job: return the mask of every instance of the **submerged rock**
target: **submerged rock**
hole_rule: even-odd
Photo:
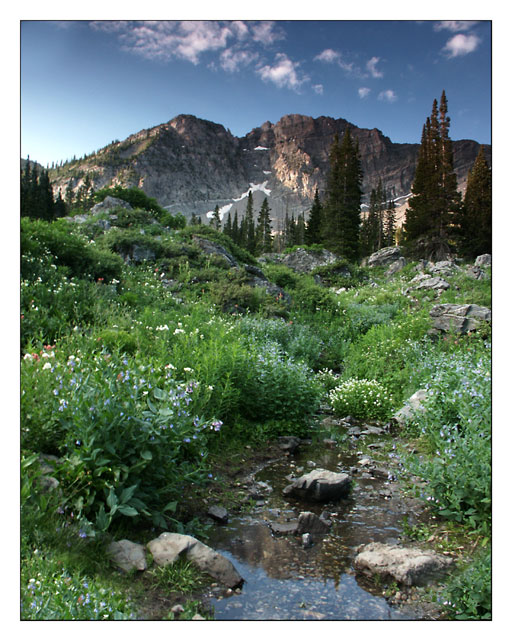
[[[453,564],[452,559],[435,553],[414,548],[404,548],[394,545],[373,542],[363,547],[354,560],[354,566],[356,570],[368,575],[378,575],[408,586],[429,584]]]
[[[307,533],[314,534],[324,534],[330,529],[331,525],[330,521],[322,518],[311,512],[302,512],[299,514],[298,525],[298,533],[303,534]]]
[[[321,469],[317,469],[296,479],[282,491],[284,495],[291,495],[299,498],[321,502],[339,499],[345,497],[349,494],[351,486],[351,481],[349,475],[344,473],[337,473]]]

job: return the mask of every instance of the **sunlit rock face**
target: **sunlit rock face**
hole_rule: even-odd
[[[168,122],[132,135],[122,142],[115,142],[79,161],[49,173],[55,187],[64,193],[69,182],[76,191],[88,175],[95,189],[118,184],[140,188],[172,212],[181,212],[189,217],[193,214],[200,215],[205,223],[217,205],[222,218],[237,211],[239,219],[245,212],[249,190],[253,193],[256,214],[264,197],[268,198],[276,232],[286,216],[308,214],[317,187],[321,198],[325,191],[329,165],[329,152],[336,133],[341,140],[347,128],[358,143],[363,173],[363,202],[367,203],[372,189],[376,188],[380,179],[389,196],[397,200],[397,205],[403,204],[411,191],[419,145],[394,143],[379,130],[360,128],[341,118],[317,117],[294,114],[284,116],[276,123],[266,122],[242,137],[236,137],[224,126],[189,115],[179,115]],[[479,143],[469,140],[453,142],[455,169],[462,189],[479,149]],[[486,152],[490,163],[490,146],[485,146]]]

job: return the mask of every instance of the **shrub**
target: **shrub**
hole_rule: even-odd
[[[28,397],[24,407],[25,413],[36,413],[39,403],[50,405],[48,414],[56,421],[61,437],[57,445],[63,460],[58,469],[58,477],[75,513],[91,522],[94,527],[104,531],[120,516],[150,519],[158,526],[168,526],[164,514],[172,511],[185,483],[201,481],[204,477],[209,438],[220,429],[221,423],[192,415],[189,408],[199,390],[197,382],[180,383],[169,374],[159,388],[155,384],[155,375],[144,366],[104,352],[93,356],[83,357],[70,356],[66,362],[57,362],[49,369],[42,371],[41,360],[24,359],[24,367],[33,369],[32,376],[42,372],[48,376],[51,390],[41,399]],[[22,445],[25,449],[44,438],[45,417],[34,416],[30,429],[23,434]]]
[[[342,416],[346,416],[350,415],[359,419],[377,419],[384,420],[389,417],[390,412],[392,405],[392,400],[385,387],[378,382],[374,380],[359,379],[351,378],[333,389],[329,394],[329,401],[337,415]]]
[[[121,277],[123,262],[121,258],[104,249],[100,249],[90,244],[83,238],[73,233],[70,223],[64,219],[49,223],[39,220],[31,220],[27,218],[21,218],[21,252],[23,256],[41,257],[45,253],[52,256],[56,266],[63,266],[68,268],[71,275],[82,278],[96,279],[101,278],[107,282]],[[26,276],[23,272],[24,261],[22,261],[22,276]]]
[[[264,267],[264,272],[267,278],[282,288],[294,289],[299,281],[299,276],[291,269],[285,265],[275,264],[269,264]]]
[[[444,610],[450,618],[458,620],[490,620],[492,615],[491,551],[485,550],[458,574],[452,577],[444,589],[440,598]]]
[[[298,362],[283,353],[278,344],[269,341],[263,344],[254,344],[251,355],[246,361],[240,380],[241,390],[242,414],[249,418],[261,421],[271,419],[302,423],[318,409],[321,391],[310,368],[302,362]]]
[[[479,350],[451,356],[449,360],[444,354],[432,354],[423,361],[425,375],[424,384],[428,394],[424,404],[426,412],[415,417],[409,428],[422,437],[430,455],[423,458],[412,458],[407,462],[410,470],[427,481],[427,488],[422,496],[434,510],[444,517],[470,526],[485,533],[490,532],[491,504],[491,387],[490,356],[488,348],[484,353]]]

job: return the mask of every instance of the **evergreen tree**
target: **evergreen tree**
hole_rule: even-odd
[[[466,258],[473,259],[479,255],[492,252],[492,181],[491,170],[485,158],[483,147],[480,147],[479,152],[473,166],[468,175],[467,186],[462,209],[459,217],[460,229],[460,237],[459,244],[461,252]]]
[[[265,197],[260,209],[256,231],[256,254],[269,253],[272,249],[272,236],[271,229],[272,231],[270,216],[270,209],[267,198]]]
[[[62,197],[61,190],[59,189],[57,197],[55,203],[54,214],[55,218],[63,217],[67,215],[67,208],[65,202]]]
[[[322,216],[323,212],[321,203],[319,198],[318,187],[315,192],[314,200],[310,212],[309,218],[305,232],[305,241],[307,245],[320,244],[322,241],[321,233],[322,227]]]
[[[384,234],[385,242],[385,246],[393,246],[395,243],[396,219],[395,210],[396,206],[394,200],[389,200],[385,214]]]
[[[359,236],[362,174],[359,156],[358,144],[353,141],[348,127],[340,144],[337,133],[330,151],[330,168],[327,185],[327,195],[324,210],[323,238],[326,247],[352,261],[357,260],[359,253]]]
[[[244,232],[245,248],[252,254],[254,254],[256,250],[256,234],[254,218],[253,205],[253,198],[252,191],[249,191],[248,199],[244,221]]]
[[[423,129],[412,193],[406,213],[405,231],[407,244],[412,253],[420,257],[431,259],[442,259],[449,255],[455,233],[455,221],[460,212],[461,202],[460,195],[457,191],[457,182],[454,170],[452,144],[448,134],[450,121],[447,115],[447,102],[445,92],[442,92],[440,110],[436,99],[433,103],[432,112]]]
[[[241,239],[239,226],[238,221],[238,215],[237,210],[235,210],[234,219],[233,217],[232,233],[232,237],[233,241],[239,245],[241,245]]]
[[[219,230],[221,225],[220,214],[218,205],[216,205],[212,216],[210,220],[210,224],[214,229]]]
[[[229,211],[228,214],[226,222],[224,225],[223,229],[223,233],[225,233],[228,237],[232,238],[233,234],[232,233],[232,226],[231,211]]]

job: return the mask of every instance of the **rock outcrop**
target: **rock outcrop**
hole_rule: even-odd
[[[434,306],[430,311],[430,315],[433,321],[433,329],[437,331],[446,332],[466,333],[474,330],[480,326],[484,322],[491,323],[491,310],[482,306],[470,304],[462,304],[446,303]]]

